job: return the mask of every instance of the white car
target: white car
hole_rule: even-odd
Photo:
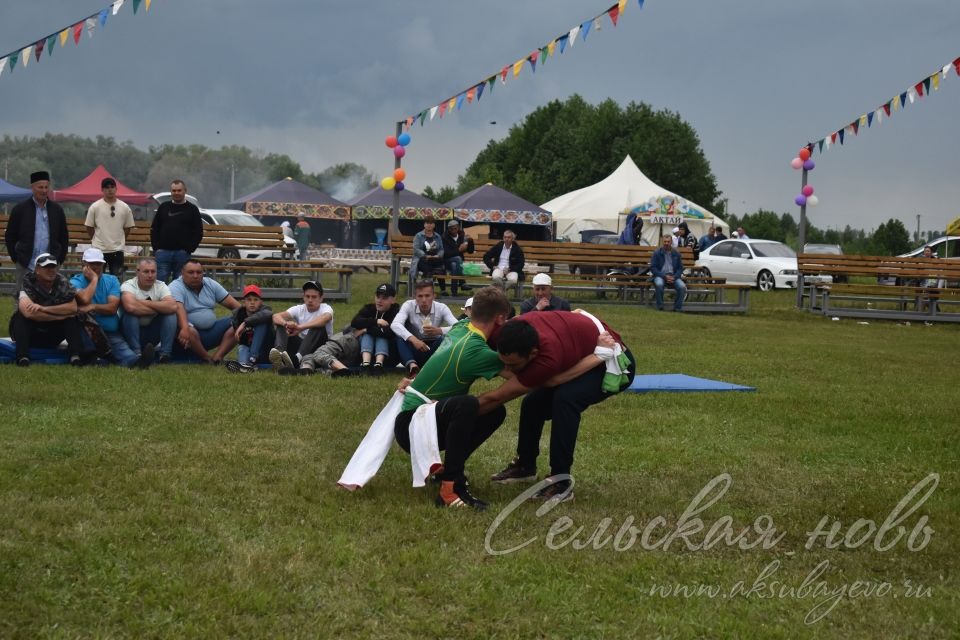
[[[259,219],[243,211],[223,209],[207,209],[199,207],[197,199],[187,193],[186,198],[191,202],[198,205],[204,226],[228,225],[239,226],[265,226]],[[199,257],[207,257],[253,259],[279,259],[283,258],[282,252],[266,250],[226,248],[216,249],[201,246],[192,254]],[[284,233],[284,241],[290,255],[296,252],[297,246],[294,239]],[[170,200],[170,192],[162,192],[152,195],[153,199],[159,204]]]
[[[757,286],[761,291],[769,291],[775,288],[796,288],[798,278],[798,265],[795,252],[785,244],[775,241],[747,239],[728,239],[715,244],[700,253],[696,266],[706,276],[725,278],[729,284],[749,284]],[[823,281],[830,281],[829,276],[823,276]]]

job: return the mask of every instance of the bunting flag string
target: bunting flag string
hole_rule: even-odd
[[[479,101],[485,86],[488,93],[492,94],[498,76],[502,85],[506,84],[508,77],[518,78],[528,62],[532,74],[536,73],[537,65],[545,66],[547,59],[573,48],[579,36],[582,42],[586,42],[589,33],[601,31],[605,16],[610,21],[613,27],[617,27],[627,7],[628,0],[620,0],[601,13],[572,27],[569,31],[551,39],[548,43],[534,49],[524,57],[511,63],[505,65],[497,71],[450,97],[420,111],[414,115],[403,118],[399,123],[408,129],[415,122],[419,121],[421,126],[427,121],[432,121],[435,114],[442,118],[444,114],[459,110],[464,103],[471,104]],[[644,8],[645,0],[636,0],[640,9]],[[135,9],[140,0],[133,0]]]
[[[105,7],[90,15],[53,32],[27,45],[14,50],[0,57],[0,76],[5,68],[12,74],[19,61],[21,68],[26,68],[32,55],[38,64],[45,52],[49,58],[52,54],[59,39],[59,45],[62,49],[69,39],[73,39],[75,45],[79,45],[85,28],[89,37],[92,38],[97,28],[103,29],[107,25],[108,16],[116,16],[127,0],[115,0]],[[133,12],[135,15],[142,0],[133,0]],[[150,10],[151,0],[145,0],[144,4],[146,11]]]
[[[856,136],[865,129],[870,129],[873,123],[880,125],[884,118],[889,119],[893,113],[906,109],[908,103],[912,105],[920,98],[929,97],[931,93],[939,90],[941,82],[946,80],[951,68],[960,77],[960,56],[951,62],[891,98],[876,108],[858,117],[850,123],[814,142],[809,142],[804,146],[812,152],[816,149],[822,153],[838,143],[843,146],[845,134],[849,140],[850,135]]]

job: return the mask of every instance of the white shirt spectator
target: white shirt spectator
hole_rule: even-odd
[[[405,341],[412,335],[422,340],[426,339],[422,331],[424,319],[429,318],[429,324],[435,327],[440,327],[444,334],[448,333],[452,325],[456,324],[457,320],[446,304],[434,301],[428,313],[421,313],[416,300],[411,299],[402,304],[398,313],[391,324],[391,329],[396,336]]]

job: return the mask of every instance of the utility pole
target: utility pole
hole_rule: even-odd
[[[915,243],[919,244],[920,240],[920,222],[921,216],[922,215],[918,214],[916,215],[917,223],[915,239]]]
[[[235,200],[235,164],[231,164],[230,171],[231,169],[230,178],[230,203],[233,203]]]

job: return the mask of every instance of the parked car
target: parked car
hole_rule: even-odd
[[[902,254],[896,257],[922,257],[924,248],[928,246],[932,248],[934,256],[940,259],[955,261],[960,260],[960,236],[943,236],[922,244],[912,251]],[[885,277],[881,277],[877,279],[879,284],[894,285],[900,286],[904,282],[899,278]],[[946,285],[952,287],[957,285],[958,283],[954,281],[949,281]]]
[[[703,275],[724,278],[731,284],[751,284],[756,286],[762,291],[769,291],[775,288],[795,288],[797,284],[798,272],[796,253],[788,246],[776,241],[753,239],[728,239],[715,244],[700,253],[696,266]],[[822,281],[833,281],[829,276],[823,276]]]
[[[265,226],[259,219],[243,211],[224,209],[207,209],[199,207],[197,199],[191,195],[187,194],[186,198],[194,204],[198,205],[204,226],[228,225],[235,226]],[[279,251],[248,249],[224,248],[218,249],[200,246],[193,254],[198,257],[214,257],[232,259],[281,259],[284,255]],[[289,254],[296,251],[297,247],[294,239],[284,233],[284,242]],[[170,200],[170,192],[162,192],[152,195],[153,199],[159,204]]]
[[[803,254],[809,254],[844,255],[841,246],[837,244],[806,243],[803,248]],[[847,282],[848,278],[847,274],[831,274],[833,281],[838,283]]]
[[[612,269],[623,268],[617,265],[597,265],[593,264],[585,265],[570,264],[569,269],[571,274],[581,273],[582,274],[602,274]],[[619,238],[619,234],[606,232],[595,233],[588,238],[586,242],[590,244],[606,244],[608,245],[617,244]]]

